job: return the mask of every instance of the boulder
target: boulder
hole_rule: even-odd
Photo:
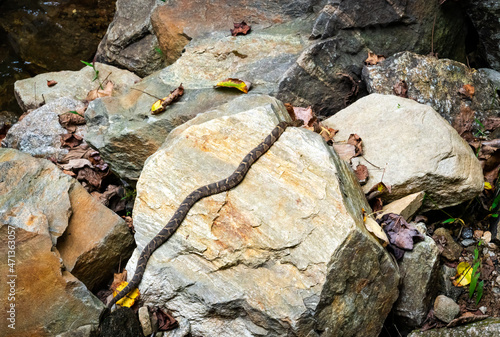
[[[124,220],[96,200],[74,179],[63,173],[53,164],[47,160],[34,158],[27,154],[11,149],[0,149],[0,217],[0,221],[6,225],[48,237],[51,241],[66,271],[70,272],[90,289],[108,279],[112,276],[114,266],[129,257],[134,246],[133,236],[129,232]]]
[[[390,213],[394,213],[400,215],[408,222],[422,205],[424,199],[425,193],[423,192],[418,192],[409,195],[400,199],[394,201],[384,206],[381,212],[377,214],[377,218],[381,218],[385,214]]]
[[[482,0],[469,0],[467,4],[467,14],[471,20],[477,32],[479,39],[478,47],[481,55],[491,67],[500,72],[500,26],[497,18],[500,17],[500,2],[493,0],[486,1]]]
[[[12,337],[38,336],[43,337],[50,337],[79,326],[98,323],[99,315],[104,306],[94,295],[88,291],[84,284],[67,271],[62,271],[59,254],[51,248],[53,244],[50,235],[46,232],[37,232],[31,228],[25,229],[6,222],[4,217],[6,213],[1,212],[0,216],[4,221],[0,221],[0,242],[6,262],[0,264],[3,282],[10,281],[9,286],[1,286],[2,306],[2,312],[12,311],[8,314],[11,320],[5,321],[0,325],[0,335]],[[10,257],[8,265],[7,256],[8,251],[14,252]]]
[[[463,32],[466,28],[463,11],[459,5],[446,3],[443,7],[436,1],[416,0],[412,1],[400,0],[387,1],[383,0],[360,0],[356,1],[342,0],[330,0],[319,13],[313,28],[311,37],[324,39],[336,36],[342,30],[351,31],[361,39],[366,47],[377,54],[382,54],[386,56],[405,50],[426,54],[433,50],[441,56],[456,59],[465,62],[465,36]]]
[[[337,336],[346,331],[353,335],[378,336],[384,320],[397,296],[398,275],[397,267],[388,253],[364,227],[362,209],[370,209],[351,170],[318,135],[303,129],[289,128],[262,158],[251,167],[243,182],[232,190],[203,199],[194,205],[178,230],[151,256],[139,289],[146,304],[170,310],[185,330],[188,320],[190,329],[185,335],[253,336],[258,335],[287,336]],[[254,105],[235,104],[235,100],[220,108],[201,115],[174,130],[156,153],[148,158],[138,183],[134,219],[138,247],[127,265],[128,275],[133,276],[139,253],[167,222],[184,198],[196,188],[228,177],[246,154],[266,137],[279,121],[289,118],[282,103],[268,96],[246,96],[255,100]],[[230,106],[237,106],[239,111],[231,110]]]
[[[64,71],[44,73],[33,77],[21,80],[15,82],[14,89],[17,100],[23,110],[36,109],[42,105],[64,97],[70,97],[76,100],[83,101],[87,96],[88,92],[99,88],[99,81],[93,80],[95,76],[94,70],[88,66],[84,66],[80,71]],[[118,96],[128,91],[128,87],[140,80],[140,77],[126,70],[121,69],[108,65],[96,62],[95,67],[99,72],[99,80],[104,81],[106,79],[114,83],[113,92],[112,96]],[[56,81],[57,84],[49,87],[46,81]]]
[[[424,202],[422,210],[452,206],[476,197],[483,190],[483,176],[481,166],[470,147],[446,121],[433,109],[427,105],[420,104],[412,100],[390,95],[372,94],[361,99],[323,122],[326,126],[339,130],[335,137],[335,142],[345,142],[352,133],[362,138],[363,156],[352,158],[353,168],[362,163],[368,168],[369,180],[363,187],[365,194],[382,180],[384,184],[391,186],[391,193],[384,192],[381,196],[385,201],[389,202],[423,190],[428,196]]]
[[[400,271],[402,278],[400,286],[400,295],[394,307],[394,314],[398,317],[398,321],[404,322],[405,325],[411,327],[417,327],[421,326],[426,318],[437,290],[435,286],[439,276],[439,268],[440,262],[439,255],[439,251],[435,242],[431,237],[425,235],[425,240],[416,244],[412,251],[406,251],[399,264]]]
[[[92,101],[86,112],[87,124],[89,128],[85,140],[98,150],[103,158],[120,177],[134,181],[138,179],[145,160],[159,148],[170,131],[200,113],[227,102],[244,94],[234,89],[213,89],[216,83],[229,77],[247,80],[255,84],[249,93],[271,94],[276,91],[281,77],[296,59],[308,42],[305,35],[296,35],[296,28],[282,27],[281,30],[254,32],[246,36],[231,37],[221,33],[215,33],[205,39],[192,40],[181,57],[172,65],[145,78],[133,87],[149,94],[134,90],[119,97],[106,97]],[[164,113],[152,116],[150,112],[151,106],[157,99],[149,95],[164,97],[181,84],[185,89],[184,95],[175,103],[169,106]]]
[[[9,130],[5,138],[2,142],[2,146],[19,150],[34,156],[46,158],[51,157],[60,160],[69,152],[68,148],[62,148],[61,135],[69,132],[59,124],[59,115],[67,113],[71,110],[84,109],[84,103],[68,97],[64,97],[52,101],[33,111],[27,115],[20,121],[12,126]],[[77,126],[76,134],[83,137],[85,133],[86,126]]]
[[[325,0],[303,0],[290,2],[286,0],[270,1],[261,0],[257,1],[241,1],[221,0],[216,3],[208,0],[186,1],[168,1],[164,3],[153,0],[139,2],[130,0],[118,0],[116,6],[116,15],[98,49],[97,60],[120,66],[135,72],[141,76],[147,76],[160,69],[166,64],[172,64],[181,54],[184,47],[191,39],[209,35],[215,31],[224,31],[225,36],[230,35],[229,29],[233,27],[233,23],[244,20],[253,26],[257,25],[263,28],[268,28],[273,25],[290,22],[296,19],[305,19],[301,26],[309,30],[312,26],[311,16]],[[159,46],[162,52],[157,52]]]
[[[460,337],[464,336],[473,337],[496,337],[500,335],[500,318],[497,317],[493,318],[488,318],[484,320],[460,326],[451,328],[446,328],[434,329],[421,332],[422,331],[414,331],[407,336],[410,337]]]
[[[424,56],[409,52],[401,52],[376,65],[365,66],[363,70],[363,76],[369,92],[389,95],[394,93],[394,87],[401,81],[405,81],[407,86],[407,97],[420,103],[430,105],[444,118],[449,122],[455,125],[462,119],[466,122],[474,123],[474,117],[482,122],[489,117],[497,117],[500,113],[500,99],[497,93],[497,87],[489,78],[488,74],[483,71],[475,71],[469,68],[465,64],[446,59],[440,59],[430,56]],[[468,96],[463,86],[468,85],[473,86],[473,94]],[[473,110],[473,115],[467,118],[467,109]]]

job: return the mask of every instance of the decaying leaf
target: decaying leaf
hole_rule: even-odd
[[[457,269],[457,275],[456,275],[454,280],[453,281],[453,285],[457,287],[462,287],[467,285],[470,284],[472,277],[472,273],[473,269],[471,265],[467,262],[462,262],[458,264]]]
[[[232,36],[236,36],[240,34],[243,35],[245,35],[249,33],[251,29],[251,26],[247,25],[245,21],[240,22],[242,23],[233,23],[234,27],[234,29],[230,29],[231,34]]]
[[[164,111],[165,111],[167,106],[170,105],[179,99],[184,93],[184,88],[181,83],[177,88],[170,92],[168,96],[161,99],[157,101],[152,105],[151,110],[151,114],[154,115],[158,114]]]
[[[492,131],[500,127],[500,118],[498,117],[488,117],[483,123],[485,131],[486,130]]]
[[[357,178],[361,185],[367,184],[366,183],[369,177],[368,169],[365,165],[359,164],[354,171]]]
[[[408,87],[407,83],[403,80],[401,80],[396,84],[394,85],[393,90],[394,94],[397,96],[405,98],[408,98]]]
[[[62,134],[61,137],[61,146],[63,147],[67,146],[71,148],[74,148],[80,145],[83,139],[83,138],[75,134],[69,133],[67,134]]]
[[[426,238],[417,230],[415,226],[407,222],[402,216],[392,213],[387,213],[376,221],[381,225],[388,237],[390,242],[389,246],[398,260],[403,257],[405,250],[412,250],[415,241],[421,241]]]
[[[366,60],[364,61],[366,65],[375,65],[385,60],[385,57],[381,56],[383,55],[378,55],[374,53],[370,52],[368,52],[368,56]]]
[[[342,143],[344,144],[335,144],[335,142],[332,146],[337,153],[341,159],[347,162],[350,162],[353,157],[355,156],[356,150],[355,146],[348,144]]]
[[[64,170],[73,170],[80,169],[87,166],[92,168],[93,167],[90,161],[86,159],[82,158],[78,159],[72,159],[66,164],[60,164],[59,166]]]
[[[107,174],[101,174],[92,169],[88,167],[84,167],[78,171],[77,180],[81,181],[85,181],[95,189],[99,189],[101,185],[103,177]]]
[[[77,125],[82,125],[86,123],[82,113],[81,115],[78,111],[69,111],[69,112],[59,115],[59,122],[63,128],[67,129],[70,132],[75,132],[77,127]]]
[[[469,84],[465,84],[465,85],[461,87],[458,91],[459,94],[466,98],[470,99],[474,96],[475,92],[475,90],[473,86]]]
[[[378,184],[373,185],[371,189],[366,193],[366,196],[369,201],[377,197],[386,192],[391,194],[391,185],[387,185],[382,182],[376,183]]]
[[[475,315],[469,312],[464,313],[461,317],[460,317],[453,320],[445,327],[450,328],[467,324],[483,320],[490,317],[489,315]]]
[[[131,307],[135,302],[135,301],[140,294],[139,290],[136,287],[135,289],[128,293],[128,294],[118,301],[115,303],[123,307]],[[128,283],[124,281],[123,281],[117,286],[116,291],[113,291],[113,297],[114,297],[122,290],[128,285]]]
[[[468,106],[463,103],[460,107],[460,112],[453,122],[453,126],[460,136],[470,140],[474,138],[471,132],[474,119],[474,111]],[[464,137],[467,132],[469,135],[468,137]]]
[[[80,146],[74,147],[62,158],[61,163],[68,163],[70,160],[83,158],[88,159],[91,153],[96,151],[92,149],[87,145],[89,144],[81,144]]]
[[[333,141],[334,137],[338,131],[334,129],[329,127],[323,126],[320,123],[320,127],[321,131],[319,133],[324,139],[326,142],[330,142]]]
[[[312,126],[312,121],[313,123],[316,119],[316,118],[312,110],[311,106],[310,106],[306,108],[300,107],[293,107],[293,114],[295,117],[295,119],[299,119],[303,120],[305,126]]]
[[[173,316],[159,308],[158,308],[156,312],[156,313],[158,320],[158,330],[161,331],[166,331],[171,330],[178,327],[178,323]]]
[[[389,244],[389,240],[386,234],[379,224],[376,220],[369,216],[365,216],[365,221],[364,221],[366,229],[376,237],[377,237],[383,246],[385,247]]]
[[[355,146],[356,151],[355,152],[355,156],[360,156],[363,154],[362,145],[362,139],[356,134],[350,134],[350,135],[347,141],[347,144],[351,144],[351,145]]]
[[[126,282],[127,276],[127,270],[123,270],[123,272],[121,273],[114,273],[114,276],[113,281],[110,287],[110,289],[114,292],[116,292],[118,287],[122,282]]]
[[[58,83],[56,81],[52,80],[47,80],[47,86],[50,87],[54,86]]]
[[[108,81],[105,86],[104,89],[96,89],[89,92],[86,98],[86,101],[90,102],[98,98],[103,97],[111,96],[112,94],[113,89],[114,85],[112,81]]]
[[[249,90],[250,90],[252,85],[251,82],[233,78],[228,78],[224,80],[219,82],[214,86],[217,88],[235,88],[247,94]]]

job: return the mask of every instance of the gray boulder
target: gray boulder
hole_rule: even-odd
[[[250,93],[269,94],[276,93],[281,76],[292,64],[308,43],[307,37],[296,33],[296,27],[281,27],[274,30],[255,32],[246,36],[230,37],[222,33],[215,33],[204,39],[192,40],[179,60],[170,66],[145,78],[132,87],[158,97],[165,97],[171,91],[182,83],[186,91],[179,101],[169,106],[164,113],[152,116],[150,112],[151,106],[157,99],[136,90],[131,90],[126,94],[119,97],[107,97],[93,101],[86,111],[86,118],[89,129],[85,140],[100,152],[102,156],[114,171],[123,178],[130,180],[137,180],[147,157],[153,154],[161,145],[170,131],[200,113],[245,94],[234,89],[213,89],[216,83],[229,77],[247,80],[254,83]]]
[[[362,163],[368,168],[369,176],[368,183],[363,186],[363,191],[367,193],[381,181],[392,188],[391,193],[385,193],[380,196],[387,202],[395,200],[416,192],[425,191],[428,196],[423,205],[423,210],[452,206],[473,198],[483,190],[483,177],[481,165],[469,146],[447,122],[433,109],[427,105],[420,104],[412,100],[390,95],[372,94],[361,99],[323,122],[326,126],[339,130],[334,140],[338,142],[346,142],[351,133],[359,135],[363,142],[363,156],[352,158],[353,168]]]
[[[303,129],[289,128],[261,159],[253,165],[242,183],[232,190],[203,199],[192,208],[186,219],[170,239],[152,255],[139,288],[146,304],[169,309],[182,325],[187,319],[190,329],[182,336],[250,336],[261,335],[284,336],[339,336],[348,331],[351,335],[378,336],[385,318],[397,297],[398,272],[395,264],[388,253],[365,228],[361,208],[369,209],[360,187],[350,169],[318,135]],[[235,102],[195,118],[174,130],[160,149],[148,159],[137,185],[138,195],[134,211],[134,222],[138,247],[127,266],[130,276],[134,272],[139,252],[163,227],[184,198],[194,189],[229,176],[245,155],[268,135],[278,122],[289,118],[283,104],[268,96],[254,96],[257,103],[252,107],[240,103],[238,111],[229,109]]]
[[[12,126],[9,130],[5,138],[2,142],[2,146],[19,150],[30,154],[39,157],[47,158],[52,156],[58,160],[68,153],[68,148],[62,148],[61,135],[69,133],[66,129],[62,127],[59,121],[59,115],[67,113],[71,110],[84,109],[84,103],[68,97],[55,99],[55,100],[33,111],[27,115],[20,121]],[[85,126],[78,126],[75,133],[83,138],[86,128]]]
[[[469,108],[474,112],[474,117],[482,121],[488,117],[497,117],[500,113],[500,99],[497,94],[497,87],[490,78],[490,74],[484,71],[475,71],[469,68],[464,64],[449,59],[440,59],[430,56],[424,56],[409,52],[401,52],[376,65],[365,66],[363,70],[363,78],[366,83],[369,92],[389,95],[394,93],[393,87],[401,81],[405,81],[408,88],[408,97],[420,103],[430,105],[444,118],[450,123],[454,123],[463,110]],[[471,85],[474,89],[473,95],[468,97],[460,92],[465,85]]]
[[[463,336],[472,337],[496,337],[500,335],[500,318],[488,318],[481,321],[468,324],[461,326],[450,328],[446,328],[434,329],[422,332],[420,331],[415,331],[409,334],[408,337],[465,337]]]

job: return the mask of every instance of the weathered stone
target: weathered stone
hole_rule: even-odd
[[[92,333],[95,329],[96,331],[96,326],[90,325],[85,325],[76,329],[66,332],[57,335],[56,337],[92,337]]]
[[[229,29],[233,27],[233,22],[240,22],[244,20],[253,26],[253,33],[256,28],[268,28],[273,25],[285,23],[295,20],[300,20],[301,29],[309,31],[312,26],[312,14],[324,4],[325,0],[303,0],[291,2],[287,0],[269,1],[264,0],[252,1],[245,0],[236,2],[229,0],[220,0],[215,3],[208,0],[184,1],[168,1],[164,4],[153,0],[139,2],[131,0],[118,0],[116,15],[98,49],[97,56],[98,60],[124,67],[142,76],[148,75],[162,67],[164,63],[171,64],[180,56],[183,48],[189,40],[209,35],[215,31],[223,31],[225,36],[230,35]],[[157,37],[165,60],[155,51],[155,47],[158,42]],[[144,44],[145,39],[155,40]]]
[[[313,38],[327,38],[335,36],[340,30],[351,30],[364,41],[364,45],[377,54],[390,55],[405,50],[426,54],[433,49],[441,56],[465,61],[465,33],[465,23],[460,6],[449,6],[443,11],[438,2],[422,0],[407,1],[403,0],[360,0],[356,1],[342,0],[329,0],[327,4],[319,14],[311,34]]]
[[[251,336],[260,335],[282,336],[315,334],[319,336],[336,336],[345,331],[366,336],[378,336],[384,320],[397,296],[398,273],[391,257],[365,229],[361,208],[369,209],[360,187],[350,169],[318,135],[306,130],[291,127],[250,170],[241,184],[232,190],[203,199],[193,207],[180,227],[151,257],[139,288],[145,303],[166,308],[175,316],[189,320],[191,335]],[[289,118],[283,105],[270,97],[255,96],[252,100],[269,103],[249,107],[239,104],[239,112],[228,110],[235,100],[220,109],[201,115],[173,131],[160,149],[148,159],[138,184],[134,218],[138,248],[127,265],[128,275],[133,275],[139,252],[162,228],[184,198],[194,189],[229,176],[245,155],[265,137],[279,121]]]
[[[144,335],[147,336],[151,335],[153,331],[151,323],[151,320],[148,307],[144,306],[138,309],[138,316],[142,329]]]
[[[304,51],[293,66],[287,70],[280,82],[276,97],[284,102],[288,102],[296,106],[311,106],[316,114],[329,116],[342,109],[355,100],[359,87],[363,62],[366,58],[368,49],[363,46],[363,41],[357,36],[349,32],[343,32],[334,38],[319,42]]]
[[[146,76],[160,69],[165,65],[161,55],[154,49],[158,47],[158,42],[156,38],[152,33],[150,18],[153,9],[161,3],[155,0],[146,0],[138,2],[131,0],[117,0],[115,16],[99,46],[97,51],[96,58],[99,62],[103,62],[122,67],[134,72],[140,76]]]
[[[133,238],[123,220],[88,194],[76,180],[64,174],[53,164],[47,160],[34,158],[27,154],[11,149],[0,149],[0,209],[0,223],[49,237],[57,250],[65,269],[77,277],[91,289],[111,276],[115,265],[130,255],[134,245]]]
[[[49,103],[63,97],[70,97],[74,99],[82,101],[87,97],[88,92],[99,88],[99,83],[97,80],[93,81],[95,74],[93,69],[88,66],[84,66],[80,71],[63,71],[46,73],[40,74],[34,77],[14,82],[14,86],[15,94],[19,104],[24,111],[37,108],[46,103]],[[102,81],[106,78],[114,83],[113,92],[113,96],[118,96],[128,91],[129,86],[140,80],[140,77],[126,70],[121,69],[108,65],[96,62],[95,67],[99,72],[99,80]],[[46,82],[49,80],[57,81],[56,85],[49,87]]]
[[[467,14],[471,20],[479,36],[479,41],[478,45],[481,55],[488,62],[490,66],[500,72],[500,28],[498,20],[500,16],[500,3],[495,0],[469,0],[467,4]]]
[[[463,292],[463,288],[455,287],[452,282],[452,278],[454,278],[457,273],[456,268],[447,267],[444,263],[441,267],[439,282],[439,292],[451,298],[455,301],[457,301],[459,297]]]
[[[67,97],[57,99],[33,111],[27,115],[19,122],[13,125],[9,130],[5,138],[2,142],[2,146],[19,150],[30,154],[34,156],[47,158],[52,156],[59,160],[68,153],[68,148],[62,148],[61,137],[62,134],[68,134],[67,130],[63,128],[59,122],[59,115],[67,113],[71,110],[76,110],[85,106],[82,102]],[[78,126],[76,134],[82,136],[84,135],[86,126]]]
[[[437,288],[435,286],[439,273],[439,252],[436,244],[432,238],[425,236],[425,240],[416,244],[412,251],[406,251],[399,265],[402,281],[400,287],[400,294],[394,308],[394,312],[397,317],[409,327],[414,327],[421,326],[427,315],[432,303],[432,298],[435,296]]]
[[[434,306],[434,315],[439,319],[446,323],[451,322],[460,312],[460,306],[452,299],[444,295],[440,295],[435,299]]]
[[[132,309],[124,307],[112,312],[109,316],[104,319],[101,325],[101,337],[144,337],[140,323],[136,315]]]
[[[463,248],[459,244],[455,242],[449,231],[442,226],[434,231],[433,236],[434,241],[438,242],[438,247],[442,256],[446,259],[450,261],[456,261],[460,256],[462,252]]]
[[[409,52],[401,52],[376,65],[363,67],[363,77],[370,93],[393,94],[393,87],[404,79],[408,87],[408,97],[420,103],[430,105],[443,117],[452,124],[464,109],[471,108],[474,112],[474,117],[482,121],[488,117],[497,117],[500,113],[500,99],[497,93],[497,88],[484,72],[472,70],[462,63],[446,59],[440,59],[430,56],[419,55]],[[473,85],[474,93],[471,99],[458,92],[465,85]]]
[[[472,337],[496,337],[500,335],[500,318],[490,318],[480,321],[461,326],[450,328],[444,328],[428,330],[423,332],[419,331],[414,331],[407,336],[410,337],[465,337],[463,336]]]
[[[404,219],[408,221],[422,205],[425,193],[423,192],[418,192],[394,201],[387,205],[383,206],[382,212],[377,214],[377,219],[388,213],[393,213],[401,215]]]
[[[323,122],[326,126],[340,130],[335,137],[336,142],[347,141],[350,134],[357,134],[362,138],[364,155],[352,159],[353,167],[360,163],[368,167],[369,175],[368,183],[363,186],[365,193],[381,181],[392,187],[392,192],[380,195],[387,203],[416,192],[425,191],[429,197],[424,201],[423,210],[438,207],[452,206],[473,198],[483,190],[483,176],[480,164],[469,146],[445,120],[430,107],[405,98],[389,95],[372,94],[361,99]]]
[[[166,112],[152,116],[149,110],[156,99],[133,89],[127,94],[120,97],[107,97],[93,101],[86,110],[86,118],[89,129],[85,139],[95,148],[118,175],[129,180],[137,180],[147,157],[157,150],[171,130],[202,112],[229,101],[244,94],[235,90],[213,89],[215,83],[229,77],[248,79],[255,87],[249,92],[271,94],[276,91],[280,77],[295,61],[307,42],[304,36],[297,35],[293,28],[287,31],[255,32],[246,36],[230,37],[220,34],[214,34],[203,40],[191,41],[180,59],[172,65],[144,79],[134,87],[155,96],[164,97],[171,91],[182,83],[186,91],[179,101],[167,107]]]
[[[51,250],[53,244],[47,232],[37,231],[30,228],[24,229],[6,221],[3,212],[3,205],[0,209],[0,217],[4,220],[0,222],[0,252],[5,258],[0,265],[0,271],[4,276],[1,282],[6,282],[7,275],[17,275],[11,277],[9,286],[2,286],[0,292],[2,299],[2,309],[4,313],[11,309],[10,305],[14,304],[14,329],[9,328],[5,318],[0,327],[0,336],[18,337],[33,336],[48,337],[53,336],[71,329],[72,327],[98,323],[99,315],[104,306],[101,302],[86,289],[85,285],[68,272],[61,270],[60,258],[56,251]],[[8,265],[7,256],[11,256],[13,266]],[[0,188],[9,182],[0,179]],[[15,251],[15,256],[8,255],[8,251]],[[13,296],[10,292],[10,284],[15,292]],[[7,243],[11,240],[16,243]]]

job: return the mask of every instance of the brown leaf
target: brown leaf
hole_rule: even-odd
[[[339,131],[332,128],[326,127],[319,124],[320,128],[321,131],[319,133],[324,139],[327,142],[333,141],[335,134]]]
[[[391,185],[387,185],[382,182],[380,182],[376,184],[372,186],[372,187],[366,194],[368,201],[370,201],[376,197],[377,197],[386,192],[391,194]]]
[[[86,159],[82,158],[78,159],[72,159],[66,164],[60,164],[59,166],[64,170],[77,170],[87,166],[88,167],[92,167],[92,165],[90,161]]]
[[[247,25],[243,20],[241,23],[233,23],[234,27],[234,29],[230,29],[231,35],[233,36],[237,36],[238,34],[245,35],[249,33],[251,29],[251,26]]]
[[[102,180],[105,175],[102,175],[92,169],[88,167],[84,167],[83,169],[79,170],[77,177],[77,180],[82,181],[86,181],[92,187],[96,189],[99,189],[101,185],[102,181]]]
[[[405,250],[412,250],[415,241],[422,241],[426,238],[415,227],[415,226],[407,222],[402,216],[389,212],[376,221],[380,223],[389,238],[390,243],[389,247],[393,250],[396,259],[402,258]]]
[[[354,145],[348,144],[335,144],[335,143],[332,145],[334,149],[338,154],[341,159],[347,162],[351,162],[350,161],[355,155],[356,149]]]
[[[475,92],[475,90],[473,86],[469,84],[466,84],[458,90],[458,93],[464,97],[470,99],[474,96]]]
[[[362,143],[362,139],[356,134],[351,134],[348,139],[347,141],[347,145],[348,144],[354,145],[356,150],[355,154],[356,158],[357,156],[361,156],[363,154]]]
[[[175,318],[167,312],[163,311],[162,309],[158,308],[156,312],[158,320],[158,330],[161,331],[166,331],[171,330],[178,327],[179,325]]]
[[[408,86],[406,82],[404,80],[400,80],[397,84],[394,85],[393,90],[394,94],[397,96],[405,98],[408,98],[408,93],[407,95],[408,90]]]
[[[378,55],[374,53],[370,52],[368,52],[368,56],[366,60],[364,61],[366,65],[375,65],[385,60],[385,57],[381,55]]]
[[[460,108],[460,112],[457,116],[453,122],[453,126],[460,136],[464,136],[466,132],[471,132],[474,119],[474,111],[468,106],[464,104],[462,104]]]
[[[92,149],[86,144],[82,144],[69,150],[69,152],[62,158],[61,163],[67,163],[72,159],[78,159],[83,158],[88,159],[90,154],[91,153],[96,151]]]
[[[80,114],[76,111],[72,111],[74,112],[69,112],[59,115],[59,122],[63,128],[67,129],[70,132],[75,132],[76,130],[76,126],[85,124],[85,118]]]
[[[485,130],[492,131],[500,127],[500,118],[496,117],[489,117],[483,122],[484,128]]]
[[[112,94],[113,89],[114,85],[112,81],[108,81],[103,89],[98,88],[89,92],[85,100],[89,102],[101,97],[105,97],[113,95]]]
[[[304,121],[304,125],[307,126],[311,127],[312,125],[313,119],[315,119],[315,116],[312,110],[311,106],[310,106],[306,108],[298,107],[293,107],[294,114],[296,119],[300,119]]]
[[[371,208],[374,213],[381,211],[383,208],[383,202],[381,198],[379,197],[375,197],[370,203]]]
[[[62,172],[66,174],[72,176],[70,177],[76,178],[76,173],[75,173],[72,171],[64,170],[63,168]]]
[[[466,313],[460,317],[453,320],[449,323],[448,322],[447,328],[450,328],[467,324],[474,322],[483,320],[491,316],[486,315],[474,315],[470,313]]]
[[[74,148],[80,145],[83,139],[83,138],[77,135],[70,133],[66,134],[62,134],[61,137],[61,146],[63,147],[67,146],[71,148]]]
[[[165,111],[167,106],[170,105],[179,99],[184,93],[184,89],[181,82],[181,84],[177,88],[170,92],[170,94],[166,97],[155,102],[152,107],[151,110],[151,114],[154,115],[158,114],[164,111]]]
[[[125,270],[121,273],[114,273],[114,278],[112,283],[110,287],[110,290],[115,291],[120,284],[120,283],[125,281],[126,283],[127,277],[127,270]]]
[[[360,164],[356,167],[355,172],[356,176],[361,185],[367,184],[366,183],[369,177],[369,175],[367,167],[364,165]]]
[[[58,83],[56,81],[52,80],[47,80],[47,86],[50,87],[54,86]]]

